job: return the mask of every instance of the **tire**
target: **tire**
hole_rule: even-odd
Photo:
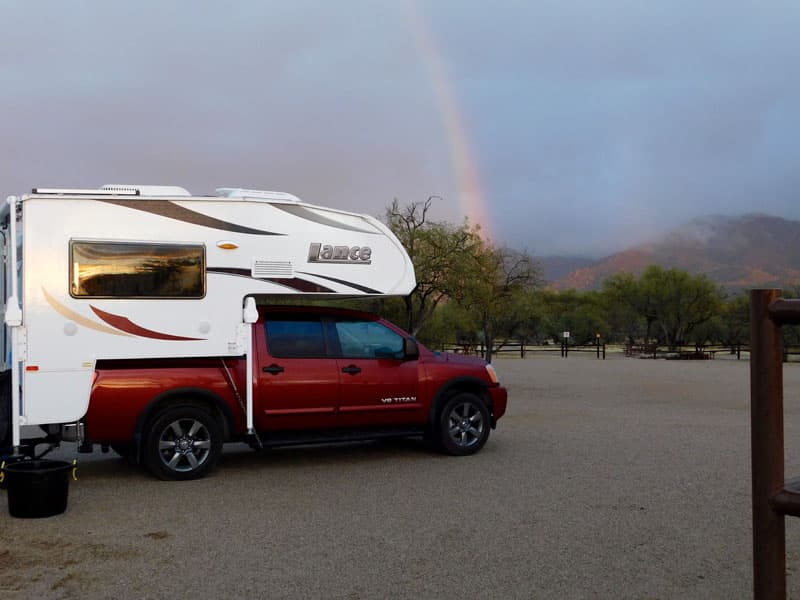
[[[436,436],[437,446],[445,453],[458,456],[469,455],[476,453],[483,447],[489,437],[490,429],[490,417],[488,409],[482,399],[474,394],[465,392],[456,394],[446,402],[438,418]]]
[[[204,477],[214,466],[222,453],[222,428],[219,422],[205,409],[195,405],[181,405],[167,408],[156,415],[147,428],[143,451],[145,466],[158,478],[164,480],[190,480]]]

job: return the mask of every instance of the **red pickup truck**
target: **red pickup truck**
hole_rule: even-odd
[[[452,455],[468,455],[479,451],[507,407],[507,390],[499,384],[494,369],[482,359],[429,351],[396,325],[371,314],[334,308],[277,306],[260,308],[254,331],[253,406],[255,433],[248,435],[245,416],[246,362],[243,358],[164,359],[99,361],[85,422],[85,444],[109,446],[135,463],[142,463],[159,478],[178,480],[201,478],[212,468],[220,456],[224,442],[248,441],[255,448],[374,439],[384,437],[424,436],[436,449]]]

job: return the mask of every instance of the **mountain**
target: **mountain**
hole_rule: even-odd
[[[553,289],[598,289],[607,276],[622,272],[631,272],[638,275],[649,265],[658,264],[665,268],[679,268],[694,273],[703,273],[725,288],[736,289],[800,284],[800,222],[763,214],[750,214],[738,217],[714,216],[697,219],[653,242],[635,246],[597,261],[579,266],[566,275],[549,279]]]
[[[546,256],[535,258],[540,267],[542,272],[542,277],[545,281],[550,282],[558,281],[568,276],[575,271],[593,263],[595,259],[587,257],[571,256]]]

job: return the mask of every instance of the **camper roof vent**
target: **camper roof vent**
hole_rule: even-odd
[[[139,194],[138,190],[132,188],[128,189],[112,190],[86,189],[80,188],[33,188],[31,194],[70,196],[80,196],[117,195],[129,195],[134,196]]]
[[[137,193],[142,196],[180,196],[187,197],[191,196],[190,192],[183,187],[175,186],[136,185],[123,185],[112,184],[102,186],[101,190],[105,191],[118,192]]]
[[[219,196],[229,198],[243,198],[262,199],[286,202],[301,202],[300,198],[288,193],[272,191],[244,189],[242,188],[218,188],[216,191]]]

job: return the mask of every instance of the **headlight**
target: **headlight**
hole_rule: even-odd
[[[498,379],[496,372],[492,365],[488,364],[485,367],[485,368],[490,379],[493,384],[497,384],[499,380]]]

